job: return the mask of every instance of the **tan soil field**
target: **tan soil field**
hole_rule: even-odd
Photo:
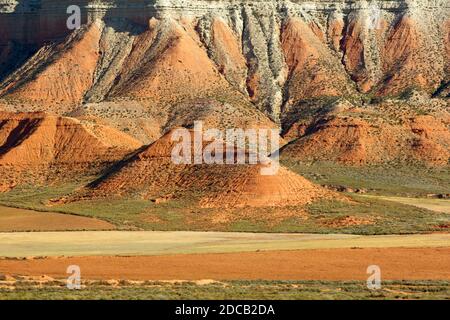
[[[368,236],[341,234],[286,234],[219,232],[119,231],[89,231],[79,232],[68,232],[7,233],[0,233],[0,257],[83,256],[137,256],[187,254],[229,253],[286,250],[317,249],[360,248],[388,248],[407,247],[411,248],[450,247],[450,234],[446,233],[407,235],[394,235]]]
[[[115,226],[105,221],[92,218],[63,214],[42,212],[38,212],[30,210],[5,207],[0,207],[0,232],[27,231],[59,231],[82,230],[110,230],[115,229]]]
[[[230,280],[244,279],[249,280],[263,279],[270,280],[365,280],[368,276],[366,272],[368,265],[378,265],[381,269],[383,280],[450,280],[450,248],[375,248],[353,249],[328,249],[217,254],[170,255],[166,256],[112,257],[99,256],[62,258],[49,258],[18,260],[4,259],[0,260],[0,273],[14,275],[45,275],[55,278],[67,278],[66,270],[69,265],[80,265],[82,279],[116,279],[139,280],[199,280],[203,279]]]

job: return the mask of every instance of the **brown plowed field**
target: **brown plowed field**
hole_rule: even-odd
[[[29,231],[61,231],[84,230],[111,230],[115,229],[115,226],[105,221],[93,218],[64,214],[44,212],[38,212],[30,210],[5,207],[0,206],[0,232]]]
[[[0,260],[0,273],[15,275],[46,275],[56,278],[67,278],[66,270],[69,265],[80,265],[82,279],[117,279],[140,280],[197,280],[204,279],[227,280],[247,279],[286,280],[367,280],[366,267],[374,264],[380,266],[383,280],[450,280],[450,247],[445,248],[375,248],[353,249],[323,249],[288,251],[277,251],[242,253],[173,255],[163,256],[108,257],[102,256],[64,258],[51,258],[20,260],[4,259]]]

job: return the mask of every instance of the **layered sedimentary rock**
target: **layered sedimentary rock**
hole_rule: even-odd
[[[357,93],[343,66],[336,55],[331,52],[321,37],[303,21],[296,18],[292,18],[287,21],[284,27],[283,32],[282,44],[288,67],[290,76],[286,85],[288,94],[287,98],[288,105],[293,104],[297,101],[309,98],[318,98],[326,96],[347,96]]]
[[[80,70],[90,82],[77,78],[74,68],[53,66],[62,63],[59,59],[48,62],[32,72],[33,77],[45,79],[45,69],[66,71],[75,78],[76,92],[67,92],[65,100],[78,107],[85,102],[98,102],[126,97],[128,99],[158,98],[170,103],[192,99],[192,92],[215,97],[218,87],[225,87],[229,97],[241,93],[240,100],[251,103],[276,121],[299,100],[332,96],[345,96],[363,93],[385,96],[397,96],[412,88],[443,96],[448,83],[449,39],[449,4],[444,0],[339,1],[277,1],[273,0],[255,1],[177,1],[173,0],[87,1],[1,0],[0,5],[0,57],[3,68],[0,77],[7,78],[17,65],[16,56],[20,60],[46,44],[58,42],[72,32],[66,28],[67,6],[75,4],[81,7],[81,22],[90,30],[95,20],[99,34],[84,33],[93,51],[98,51],[98,57],[85,56],[80,53],[75,56],[95,64]],[[1,95],[5,98],[33,99],[15,86],[7,86],[3,82]],[[52,89],[46,85],[41,88],[51,97]],[[43,54],[41,50],[30,61],[36,61]]]
[[[173,141],[173,135],[176,131],[171,131],[155,142],[128,159],[111,168],[106,174],[77,192],[55,202],[66,202],[109,197],[137,198],[151,200],[157,203],[174,200],[188,201],[206,208],[286,206],[293,205],[303,205],[320,198],[333,196],[333,194],[283,167],[269,175],[262,175],[260,170],[268,166],[264,164],[236,164],[231,165],[202,163],[196,164],[175,164],[172,159],[172,153],[179,140]],[[235,162],[240,149],[233,145],[228,145],[216,139],[215,143],[222,144],[223,160],[227,157],[226,153],[231,153]],[[211,141],[200,140],[199,152],[204,152],[210,145]],[[195,147],[191,145],[191,159],[193,160]],[[190,131],[190,136],[194,139],[194,131]],[[247,158],[250,154],[242,150]]]
[[[302,161],[330,160],[350,164],[366,164],[386,162],[417,162],[440,166],[448,164],[450,143],[448,113],[450,70],[450,10],[446,0],[405,0],[347,1],[327,0],[305,1],[270,0],[252,1],[161,0],[95,1],[0,0],[0,109],[12,112],[47,111],[59,121],[82,121],[83,125],[100,125],[116,135],[123,134],[132,147],[118,153],[105,163],[111,164],[139,145],[133,138],[145,144],[152,143],[177,126],[191,127],[196,120],[203,120],[205,128],[281,128],[287,141],[293,140],[283,151],[283,156]],[[199,177],[195,180],[197,190],[210,195],[198,200],[206,206],[214,206],[212,198],[227,199],[232,183],[214,191],[208,189],[211,183],[220,185],[219,180],[237,181],[237,202],[244,205],[258,205],[249,199],[268,199],[274,203],[301,201],[288,190],[275,186],[286,178],[294,191],[315,189],[293,174],[282,170],[282,177],[261,180],[250,167],[224,169],[224,173],[208,167],[174,168],[166,156],[163,162],[125,160],[126,165],[99,185],[92,192],[134,192],[129,184],[138,179],[136,186],[145,198],[149,186],[163,190],[169,187],[182,193],[190,186],[188,176]],[[81,10],[81,27],[75,31],[67,28],[67,7],[77,4]],[[36,162],[62,163],[46,159],[48,153],[54,154],[52,144],[43,144],[41,153],[35,154]],[[128,165],[162,172],[158,179],[138,171],[128,176]],[[109,148],[94,150],[90,159],[103,159]],[[15,150],[4,151],[2,159],[21,157]],[[421,103],[407,100],[417,93]],[[336,113],[335,102],[348,101],[347,105],[339,105]],[[88,143],[99,144],[98,140],[87,139]],[[13,132],[19,140],[21,129]],[[321,111],[310,113],[309,106]],[[19,180],[15,176],[10,179],[12,184]],[[252,183],[259,191],[250,191]],[[147,160],[145,151],[139,154]]]
[[[284,135],[286,139],[292,141],[281,150],[282,158],[304,162],[319,161],[330,161],[353,165],[364,165],[388,163],[415,164],[434,166],[447,166],[450,162],[450,115],[444,103],[439,106],[427,103],[410,104],[406,102],[392,101],[378,105],[376,111],[355,106],[348,102],[341,101],[319,116],[294,123]]]
[[[99,47],[100,31],[98,25],[94,23],[72,33],[62,44],[44,46],[30,59],[21,67],[11,74],[3,83],[0,88],[0,94],[6,94],[9,101],[18,101],[13,104],[22,102],[28,105],[27,108],[33,111],[52,111],[57,114],[61,114],[80,104],[85,94],[92,86],[94,73],[99,59]]]
[[[44,113],[14,113],[0,112],[0,190],[6,190],[20,184],[46,184],[56,182],[66,183],[72,179],[78,179],[82,177],[88,177],[99,173],[141,146],[138,141],[119,131],[101,125],[85,124],[75,119],[48,115]]]

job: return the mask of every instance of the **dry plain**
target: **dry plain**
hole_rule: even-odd
[[[202,280],[206,279],[223,280],[351,280],[364,280],[368,277],[366,270],[369,265],[379,265],[382,271],[382,278],[386,280],[450,280],[450,248],[423,248],[347,248],[252,252],[166,255],[152,256],[126,256],[54,257],[22,260],[12,259],[0,259],[0,273],[39,276],[45,275],[54,278],[67,278],[66,270],[69,265],[80,265],[83,279],[160,280]]]
[[[204,297],[236,297],[239,291],[246,298],[256,298],[250,286],[257,286],[264,297],[274,290],[286,292],[296,298],[323,297],[330,294],[353,298],[370,296],[361,285],[367,278],[366,268],[370,265],[380,265],[383,281],[390,281],[379,298],[400,296],[404,298],[426,298],[428,290],[438,290],[430,296],[445,297],[450,279],[450,233],[386,235],[264,233],[224,232],[116,231],[78,231],[0,232],[0,282],[0,298],[33,298],[41,297],[56,298],[71,295],[70,291],[64,290],[64,281],[67,277],[66,269],[70,265],[79,265],[85,290],[72,297],[85,298],[113,297],[117,298],[162,297],[166,294],[172,297],[193,297],[191,292]],[[54,216],[67,219],[84,219],[79,226],[84,228],[102,221],[89,218],[53,213],[49,214],[20,209],[3,208],[0,222],[17,221],[24,225],[24,218],[41,223],[44,230],[58,230],[58,220]],[[151,281],[170,281],[164,285]],[[9,215],[16,215],[16,220],[8,220]],[[109,226],[105,221],[105,225],[99,224],[97,228]],[[214,295],[208,295],[209,290],[214,290]],[[247,281],[241,283],[226,281]]]

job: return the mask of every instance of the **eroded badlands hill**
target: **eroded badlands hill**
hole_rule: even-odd
[[[316,115],[302,116],[300,121],[294,123],[284,134],[285,139],[291,141],[281,152],[283,159],[298,160],[305,162],[318,161],[332,161],[350,165],[364,165],[388,163],[416,164],[434,166],[447,166],[450,158],[450,114],[445,104],[440,105],[432,105],[429,101],[423,102],[387,101],[379,105],[374,109],[362,106],[356,106],[345,100],[334,103],[326,110],[310,109],[308,113]]]
[[[6,131],[5,137],[19,142],[2,146],[1,159],[9,159],[11,168],[25,168],[35,163],[58,167],[67,160],[76,168],[86,167],[86,174],[97,173],[109,165],[109,176],[89,187],[88,197],[109,194],[128,195],[138,192],[143,198],[159,197],[158,192],[173,189],[175,194],[193,188],[206,196],[198,201],[206,206],[215,204],[213,198],[237,204],[264,205],[307,201],[321,192],[302,178],[283,169],[278,177],[262,178],[256,176],[259,167],[212,168],[200,166],[174,167],[166,156],[155,159],[147,155],[167,132],[179,126],[190,127],[200,119],[206,128],[279,128],[288,144],[283,150],[282,156],[301,161],[336,161],[354,165],[390,162],[406,162],[440,166],[448,166],[450,150],[449,122],[450,44],[450,9],[446,0],[413,0],[339,1],[335,0],[297,1],[269,0],[253,1],[157,0],[99,1],[0,0],[0,110],[11,112],[48,112],[51,116],[9,115],[3,120],[18,130]],[[74,4],[80,5],[82,26],[76,31],[66,29],[67,7]],[[52,122],[51,143],[45,143],[47,135],[31,140],[42,128],[41,122]],[[17,117],[30,117],[26,139],[22,141],[21,122]],[[126,154],[138,148],[141,143],[151,146],[116,165]],[[29,180],[14,175],[7,179],[6,186]],[[92,125],[108,133],[99,137],[88,132]],[[71,136],[67,146],[57,142],[59,137]],[[28,140],[33,147],[21,153]],[[86,159],[78,159],[80,151],[86,152]],[[297,193],[309,193],[313,196],[302,198]],[[419,102],[412,101],[410,96],[420,96]]]
[[[358,96],[363,93],[379,96],[396,96],[411,88],[421,88],[429,94],[443,93],[449,81],[450,42],[449,9],[446,0],[336,1],[182,1],[77,1],[82,10],[83,29],[65,40],[59,40],[70,31],[65,27],[67,2],[3,0],[0,4],[2,20],[0,43],[4,80],[0,87],[0,95],[16,109],[24,111],[39,101],[39,108],[59,104],[53,111],[63,113],[89,102],[136,100],[150,113],[169,104],[174,108],[178,102],[208,97],[224,100],[238,100],[242,103],[252,103],[275,121],[300,100],[330,96]],[[49,45],[40,50],[21,68],[14,73],[15,59],[26,54],[31,47],[40,48],[45,44],[61,41],[59,45]],[[52,77],[58,71],[62,78],[56,81]]]
[[[119,131],[101,125],[83,124],[76,119],[46,115],[42,113],[18,113],[14,114],[2,112],[0,116],[0,190],[7,190],[17,185],[24,184],[49,184],[57,181],[66,183],[72,179],[76,180],[82,177],[94,176],[121,159],[141,146],[140,142]]]
[[[125,161],[119,163],[113,167],[104,175],[75,194],[55,202],[66,202],[113,197],[144,199],[159,202],[178,200],[196,203],[205,208],[243,207],[248,206],[253,207],[303,205],[324,197],[331,197],[332,193],[312,183],[300,176],[282,167],[274,175],[261,175],[261,169],[266,165],[260,164],[256,165],[192,164],[174,164],[171,155],[176,143],[172,141],[173,130],[155,142]],[[228,152],[232,152],[236,158],[237,148],[223,144],[223,160]],[[202,140],[201,148],[202,153],[210,142]]]

